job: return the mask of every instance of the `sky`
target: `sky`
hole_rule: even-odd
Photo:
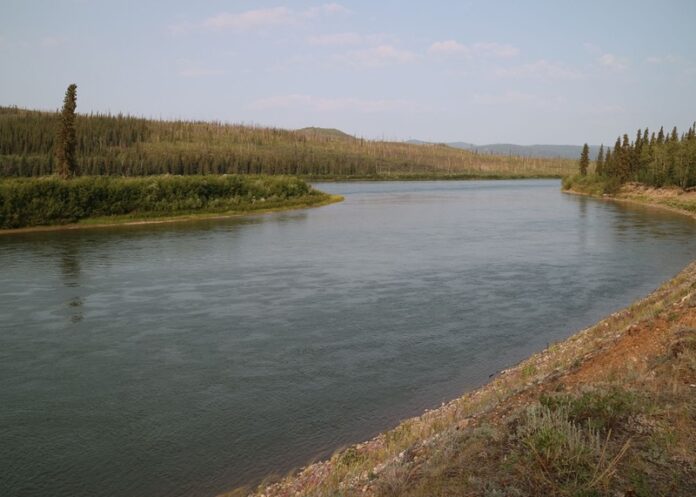
[[[446,142],[542,144],[612,144],[618,135],[645,127],[688,128],[696,119],[696,0],[515,1],[366,1],[124,0],[0,0],[0,104],[48,110],[59,109],[68,83],[78,84],[78,112],[111,112],[166,119],[211,120],[288,128],[312,126],[332,127],[366,138]]]

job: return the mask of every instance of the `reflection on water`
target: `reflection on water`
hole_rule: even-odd
[[[496,371],[645,294],[686,265],[696,254],[695,222],[672,214],[560,194],[558,181],[325,184],[320,188],[347,196],[345,202],[316,209],[226,220],[33,234],[0,237],[0,496],[208,496],[327,454],[341,445],[359,441],[483,382]]]
[[[75,288],[76,294],[79,290],[80,268],[79,245],[75,243],[68,243],[64,245],[60,260],[60,271],[63,277],[63,285],[68,288]],[[75,295],[66,302],[70,313],[70,321],[74,323],[82,321],[83,317],[82,311],[83,301],[79,295]]]

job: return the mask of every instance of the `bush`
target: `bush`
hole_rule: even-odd
[[[537,495],[565,495],[583,497],[606,495],[600,488],[606,489],[616,470],[617,465],[629,447],[628,441],[620,448],[615,444],[610,444],[609,435],[602,436],[599,430],[587,423],[576,421],[573,406],[557,405],[552,408],[542,405],[537,405],[529,408],[522,418],[515,435],[514,458],[517,462],[520,476],[530,487],[535,489]]]
[[[563,178],[562,183],[563,190],[572,190],[580,193],[584,193],[592,195],[611,195],[617,193],[621,187],[621,183],[618,178],[612,177],[607,177],[595,175],[588,175],[586,176],[577,175],[573,176],[567,176]]]
[[[541,404],[553,410],[558,409],[566,409],[570,421],[586,426],[591,429],[597,429],[604,432],[611,429],[615,429],[637,411],[638,401],[635,394],[619,387],[611,387],[611,388],[587,391],[578,396],[559,395],[551,396],[541,396]]]
[[[82,177],[70,180],[48,177],[33,179],[16,179],[0,181],[0,228],[16,228],[41,225],[73,223],[85,218],[121,215],[164,215],[201,210],[224,211],[234,209],[260,201],[284,201],[316,193],[308,184],[297,178],[278,176],[251,176],[225,175],[221,176],[159,176],[135,178],[95,177]]]

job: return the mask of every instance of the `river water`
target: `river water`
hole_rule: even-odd
[[[488,376],[645,295],[696,257],[696,224],[684,216],[561,194],[558,181],[418,182],[321,184],[319,189],[345,195],[345,202],[319,208],[226,220],[0,236],[0,496],[108,497],[209,496],[327,455],[340,446],[359,441],[487,381]]]

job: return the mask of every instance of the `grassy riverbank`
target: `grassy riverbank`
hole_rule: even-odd
[[[650,295],[564,341],[554,344],[514,367],[499,373],[489,384],[417,418],[410,419],[371,440],[337,452],[332,458],[309,466],[277,482],[267,482],[254,491],[239,489],[228,495],[300,496],[402,496],[427,497],[439,495],[504,496],[686,496],[696,495],[696,261]]]
[[[164,176],[140,178],[85,177],[65,181],[55,177],[28,179],[7,179],[0,181],[0,227],[3,231],[55,226],[71,227],[170,221],[181,219],[211,218],[253,212],[316,206],[341,200],[313,189],[299,178],[283,177],[225,175],[221,176],[194,176],[190,177]]]
[[[563,189],[569,193],[582,194],[610,200],[629,202],[658,207],[694,216],[696,212],[696,190],[687,191],[678,187],[671,187],[655,188],[636,183],[619,184],[615,179],[592,175],[582,176],[578,175],[564,178],[563,183]]]

